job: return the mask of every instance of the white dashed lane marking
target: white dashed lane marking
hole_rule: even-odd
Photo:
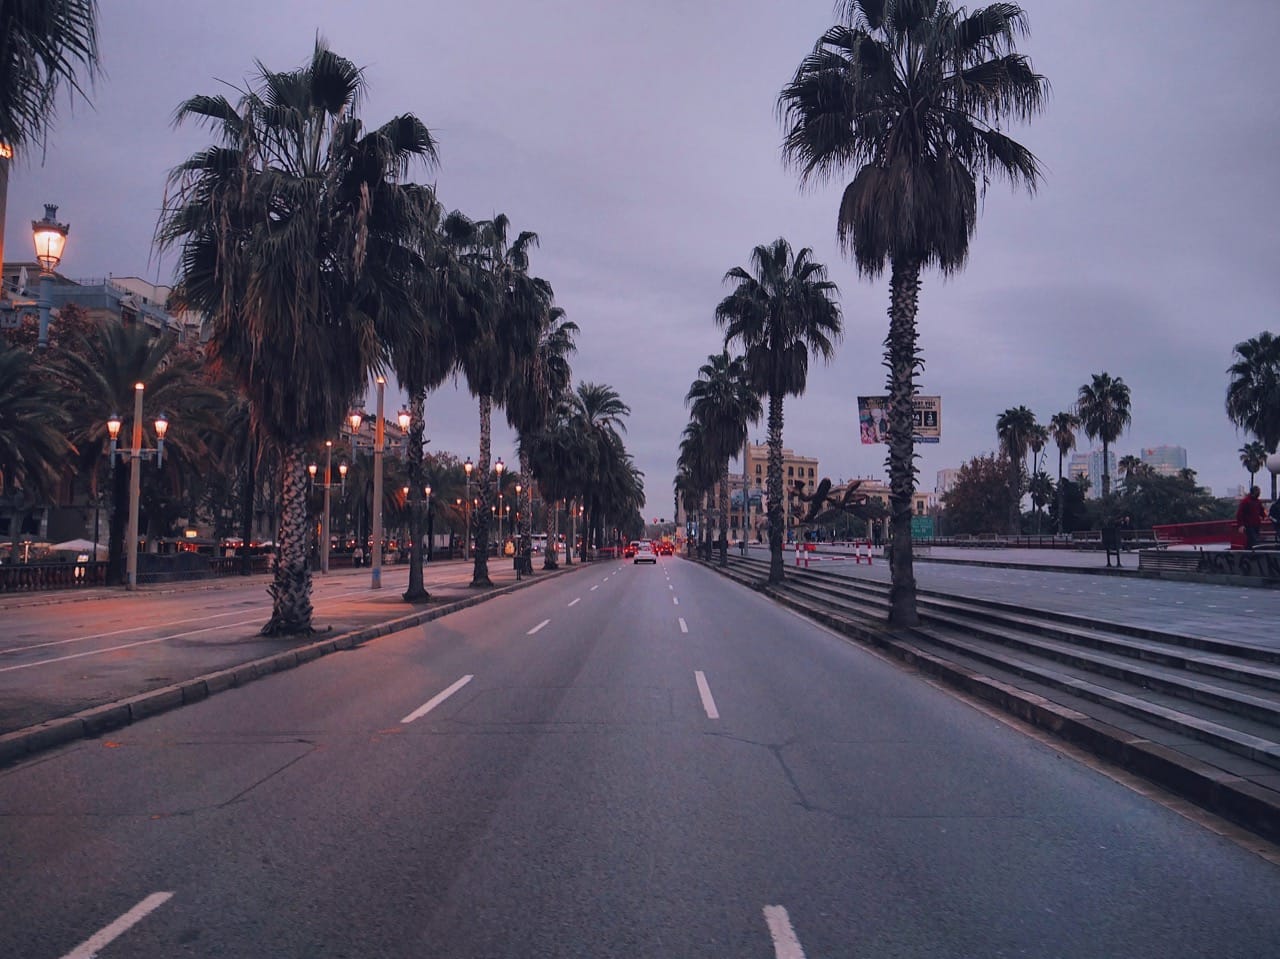
[[[464,676],[421,706],[400,720],[401,725],[411,723],[430,712],[462,688],[475,677],[471,674]]]
[[[93,959],[100,951],[174,896],[172,892],[156,892],[147,897],[123,915],[65,955],[61,959]]]
[[[574,599],[566,605],[570,607],[575,605],[581,601],[580,597]]]
[[[688,633],[688,627],[683,617],[678,618],[678,622],[680,629],[682,633]]]
[[[763,912],[774,946],[776,959],[805,959],[805,955],[792,926],[786,908],[776,905],[764,906]]]
[[[549,624],[550,620],[546,619],[541,622],[531,629],[527,631],[527,635],[534,635]]]

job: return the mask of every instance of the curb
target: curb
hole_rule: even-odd
[[[210,696],[295,667],[335,652],[351,649],[378,638],[423,624],[498,597],[583,568],[581,563],[572,567],[542,572],[533,579],[487,590],[481,594],[330,637],[143,693],[0,735],[0,768],[47,750],[80,739],[96,737],[155,715],[205,699]]]
[[[859,643],[871,646],[914,668],[1114,764],[1136,774],[1272,842],[1280,842],[1280,795],[1245,779],[1067,707],[946,660],[909,643],[891,631],[862,624],[778,594],[766,584],[751,585],[726,573],[727,577]]]

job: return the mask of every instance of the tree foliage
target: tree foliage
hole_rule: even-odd
[[[954,485],[943,497],[942,504],[945,511],[945,524],[948,535],[976,535],[1006,529],[1012,500],[1009,482],[1010,468],[1005,457],[989,453],[974,458],[961,467]]]

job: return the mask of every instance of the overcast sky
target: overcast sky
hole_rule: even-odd
[[[844,180],[802,190],[781,162],[776,95],[835,15],[830,0],[657,0],[625,4],[600,0],[442,0],[438,2],[223,0],[213,8],[163,0],[103,0],[99,28],[105,74],[92,92],[93,106],[63,104],[45,156],[18,162],[9,183],[7,259],[30,257],[29,223],[52,201],[72,230],[61,272],[74,278],[134,274],[171,283],[174,261],[155,257],[150,243],[168,170],[210,141],[197,127],[172,128],[173,110],[183,98],[243,84],[258,60],[280,71],[304,64],[317,34],[365,70],[371,93],[360,114],[370,127],[406,111],[418,115],[439,139],[441,168],[413,176],[436,185],[444,205],[481,219],[501,212],[542,239],[531,263],[581,330],[574,379],[612,384],[632,408],[626,443],[645,476],[648,516],[671,516],[675,450],[688,413],[682,400],[701,363],[722,344],[713,316],[728,268],[747,264],[753,246],[784,236],[794,247],[810,246],[840,287],[846,334],[833,364],[812,366],[806,395],[786,401],[784,441],[834,479],[885,475],[884,447],[859,444],[855,396],[883,393],[889,279],[861,280],[835,244],[835,212]],[[920,447],[921,489],[933,490],[936,472],[994,449],[999,412],[1025,403],[1042,422],[1070,406],[1091,373],[1123,377],[1133,393],[1133,424],[1115,445],[1119,456],[1162,443],[1183,445],[1200,481],[1220,493],[1247,481],[1236,452],[1247,439],[1224,416],[1224,393],[1234,344],[1271,328],[1280,291],[1280,118],[1272,65],[1280,40],[1280,5],[1271,0],[1228,0],[1211,8],[1183,0],[1024,0],[1032,32],[1019,46],[1053,87],[1044,115],[1010,132],[1038,154],[1047,176],[1035,197],[996,182],[986,197],[966,270],[949,280],[927,271],[920,300],[921,393],[942,396],[943,442]],[[445,390],[428,400],[428,448],[476,456],[479,414],[464,390]],[[506,424],[495,432],[495,455],[515,461]]]

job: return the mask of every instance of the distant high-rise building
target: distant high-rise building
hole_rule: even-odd
[[[1075,453],[1070,457],[1069,471],[1072,481],[1087,478],[1090,484],[1085,495],[1091,499],[1101,498],[1102,492],[1103,456],[1102,450],[1093,450],[1086,453]],[[1109,449],[1107,453],[1108,469],[1113,490],[1118,482],[1117,459],[1115,452]]]
[[[1164,445],[1141,449],[1140,454],[1141,461],[1151,466],[1158,475],[1169,476],[1177,476],[1182,470],[1187,468],[1187,456],[1186,449],[1180,446],[1172,445]]]
[[[936,475],[935,488],[935,496],[939,499],[951,490],[954,486],[959,477],[960,470],[953,468],[946,468],[938,471]]]

